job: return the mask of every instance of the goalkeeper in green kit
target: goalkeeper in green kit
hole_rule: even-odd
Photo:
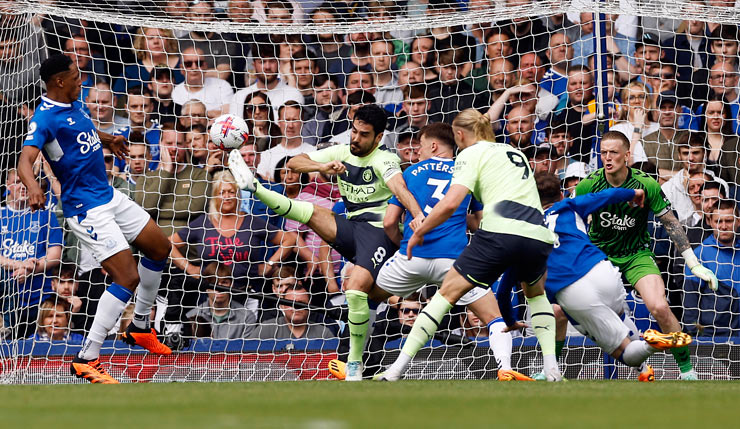
[[[641,171],[627,166],[630,155],[630,142],[621,132],[611,131],[605,134],[602,140],[600,156],[604,167],[592,173],[576,186],[576,194],[581,195],[616,187],[645,190],[646,200],[642,208],[632,206],[625,202],[606,206],[592,214],[589,235],[593,243],[605,252],[611,262],[617,266],[640,295],[648,309],[665,332],[681,331],[680,324],[670,309],[665,294],[665,285],[654,259],[654,255],[648,248],[650,238],[647,228],[649,211],[653,212],[679,250],[693,274],[706,281],[714,291],[718,285],[716,275],[700,264],[692,250],[685,232],[672,211],[668,200],[662,192],[659,183]],[[696,380],[697,376],[692,367],[688,346],[671,350],[681,372],[680,377],[684,380]]]

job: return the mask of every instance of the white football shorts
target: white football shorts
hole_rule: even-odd
[[[397,252],[383,265],[376,279],[376,285],[394,296],[406,297],[427,285],[432,284],[441,285],[445,276],[452,266],[455,260],[450,258],[426,258],[414,257],[410,260],[405,256]],[[456,304],[461,305],[468,305],[483,297],[488,290],[476,286],[460,298]]]
[[[576,323],[574,327],[580,332],[594,341],[606,352],[610,354],[619,347],[622,342],[629,334],[629,330],[620,316],[623,312],[626,293],[622,284],[620,271],[608,261],[604,260],[597,264],[584,276],[556,294],[557,301],[564,310]]]
[[[87,211],[86,215],[80,215],[66,218],[69,227],[79,240],[82,247],[89,251],[99,263],[120,252],[129,248],[129,244],[136,239],[150,219],[149,213],[119,191],[114,189],[114,195],[110,202]]]

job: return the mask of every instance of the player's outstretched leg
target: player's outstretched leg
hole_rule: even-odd
[[[662,279],[659,275],[649,274],[639,279],[634,285],[639,293],[648,309],[658,322],[663,332],[677,332],[681,331],[680,325],[674,314],[671,311],[665,296],[665,286]],[[680,378],[683,380],[698,380],[697,375],[693,368],[690,358],[690,353],[687,345],[682,347],[672,348],[671,351],[678,366],[680,371]]]
[[[171,247],[169,241],[164,235],[161,230],[153,220],[149,219],[145,227],[139,234],[133,244],[144,253],[138,264],[138,272],[140,281],[135,298],[135,304],[133,321],[122,335],[122,339],[129,345],[138,345],[155,354],[168,355],[172,353],[171,349],[158,340],[156,332],[150,325],[151,310],[155,302],[161,281],[162,272],[166,264]]]
[[[229,155],[229,169],[238,185],[241,189],[249,191],[257,198],[279,215],[308,225],[314,212],[315,206],[311,203],[293,200],[283,195],[265,188],[255,179],[253,174],[237,150],[232,150]],[[322,236],[326,241],[331,242],[333,239],[328,240]],[[322,235],[319,231],[315,231],[320,235]]]
[[[531,323],[543,354],[544,372],[547,381],[562,381],[563,379],[559,369],[557,359],[555,353],[555,347],[556,322],[552,306],[544,293],[545,273],[538,280],[533,283],[524,283],[525,296],[531,313]]]

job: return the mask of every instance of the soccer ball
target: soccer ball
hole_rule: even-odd
[[[246,143],[249,136],[248,126],[244,120],[232,114],[225,114],[215,119],[210,129],[210,138],[213,143],[222,150],[228,150],[235,149]]]

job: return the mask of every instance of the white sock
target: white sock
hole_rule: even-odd
[[[559,369],[557,360],[554,354],[550,355],[543,355],[543,367],[545,372],[547,373],[547,370],[555,368],[555,369]]]
[[[393,363],[385,372],[390,375],[391,374],[400,376],[400,375],[405,373],[407,368],[413,358],[402,351],[401,350],[398,357]]]
[[[94,319],[93,323],[81,350],[78,355],[81,359],[90,360],[98,358],[102,344],[108,333],[117,322],[133,293],[129,290],[120,285],[113,283],[103,294],[100,299]]]
[[[135,299],[134,317],[132,322],[138,329],[149,329],[150,323],[151,308],[154,304],[161,281],[162,271],[165,265],[166,261],[154,261],[143,256],[138,265],[138,271],[140,280]]]
[[[630,330],[628,335],[629,339],[633,341],[637,341],[641,339],[639,330],[636,325],[634,321],[629,315],[625,313],[621,316],[623,324]]]
[[[622,355],[622,361],[627,365],[633,367],[638,367],[650,356],[658,350],[642,340],[632,341],[625,349]]]
[[[491,349],[498,364],[499,370],[511,370],[512,338],[510,332],[501,332],[506,328],[506,324],[501,317],[495,319],[488,324],[489,338],[489,346]]]

